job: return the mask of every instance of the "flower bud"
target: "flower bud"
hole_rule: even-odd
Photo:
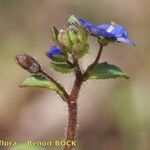
[[[62,50],[61,50],[59,46],[55,45],[54,46],[53,45],[47,53],[47,56],[51,59],[56,62],[66,62],[68,59],[67,54]]]
[[[76,58],[78,59],[82,57],[88,52],[89,46],[87,43],[76,43],[78,44],[74,44],[72,48],[72,50],[75,54]]]
[[[78,31],[78,38],[80,42],[86,42],[87,40],[88,35],[86,31],[80,26],[81,27],[77,27],[79,28]]]
[[[71,41],[73,45],[79,42],[79,40],[77,34],[73,29],[69,29],[69,32],[68,30],[70,41]]]
[[[22,54],[18,55],[15,57],[18,64],[24,69],[30,72],[31,73],[35,74],[40,72],[41,71],[41,67],[39,63],[31,56],[27,54]]]
[[[58,35],[58,43],[61,48],[65,51],[69,53],[72,53],[76,51],[76,50],[79,51],[83,52],[83,50],[87,49],[87,46],[85,46],[87,42],[87,37],[88,35],[86,30],[85,32],[85,30],[82,26],[78,26],[78,28],[72,24],[66,29],[62,30],[61,29]],[[79,49],[77,50],[77,47],[79,47]]]
[[[68,30],[67,29],[65,30],[60,30],[59,34],[58,35],[58,41],[61,47],[61,48],[70,53],[71,53],[72,42],[70,40]]]

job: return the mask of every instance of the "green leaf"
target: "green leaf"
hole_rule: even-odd
[[[56,71],[63,73],[69,73],[73,71],[74,71],[75,68],[70,66],[71,65],[65,64],[57,64],[52,62],[51,65],[52,68]]]
[[[95,68],[90,74],[88,78],[89,79],[93,80],[94,79],[107,79],[116,78],[120,78],[129,79],[129,76],[125,73],[119,68],[118,67],[111,64],[108,64],[107,62],[103,62],[105,63],[97,64],[97,66]]]
[[[28,77],[23,81],[23,82],[21,86],[22,87],[37,87],[46,88],[52,90],[57,90],[57,87],[54,85],[56,84],[54,84],[48,80],[44,77],[40,75],[32,75]]]
[[[23,82],[21,86],[22,87],[37,87],[49,89],[55,91],[61,96],[64,101],[66,98],[63,92],[52,82],[48,80],[48,79],[41,75],[32,75],[28,77],[23,81]]]

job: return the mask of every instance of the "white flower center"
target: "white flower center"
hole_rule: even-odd
[[[106,30],[108,33],[112,32],[112,31],[115,27],[116,26],[112,25]]]

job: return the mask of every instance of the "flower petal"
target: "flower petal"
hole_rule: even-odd
[[[115,36],[112,34],[107,32],[106,30],[98,28],[99,27],[93,27],[91,28],[90,29],[90,34],[97,37],[101,37],[99,36],[106,38],[114,40],[117,40]]]
[[[52,46],[48,52],[48,54],[53,56],[56,55],[63,55],[64,53],[60,48],[59,46],[55,45],[53,46]]]
[[[117,38],[117,41],[120,42],[130,45],[135,46],[135,43],[131,40],[127,38]]]
[[[127,38],[128,37],[128,33],[125,28],[124,29],[121,25],[117,24],[102,24],[97,26],[98,28],[106,30],[107,32],[112,34],[118,38],[122,37]]]
[[[98,28],[106,30],[112,25],[110,24],[101,24],[96,26],[98,27]]]
[[[114,30],[112,32],[113,35],[114,33],[117,38],[122,37],[127,38],[128,37],[128,33],[125,28],[124,29],[121,25],[117,24],[116,23]]]
[[[80,23],[83,27],[84,28],[89,31],[90,28],[94,26],[94,25],[85,20],[86,19],[80,18],[78,16],[78,19]]]
[[[46,54],[50,59],[56,62],[66,62],[68,58],[67,54],[61,50],[59,46],[57,45],[53,45],[55,46],[52,46],[48,52]]]

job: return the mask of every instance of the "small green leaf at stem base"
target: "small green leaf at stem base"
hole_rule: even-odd
[[[118,78],[129,79],[129,76],[125,73],[119,68],[118,67],[111,64],[108,64],[107,62],[103,62],[105,63],[97,64],[93,71],[89,74],[88,79],[89,80],[105,79],[114,79]]]
[[[73,72],[75,68],[70,66],[69,64],[64,64],[66,63],[62,64],[54,63],[52,61],[51,66],[55,71],[63,73],[68,73]]]
[[[60,90],[54,83],[50,81],[45,77],[42,75],[32,75],[28,77],[27,77],[20,86],[21,87],[35,87],[44,88],[55,91],[56,92],[61,96],[64,101],[66,98],[63,92],[63,91]]]

